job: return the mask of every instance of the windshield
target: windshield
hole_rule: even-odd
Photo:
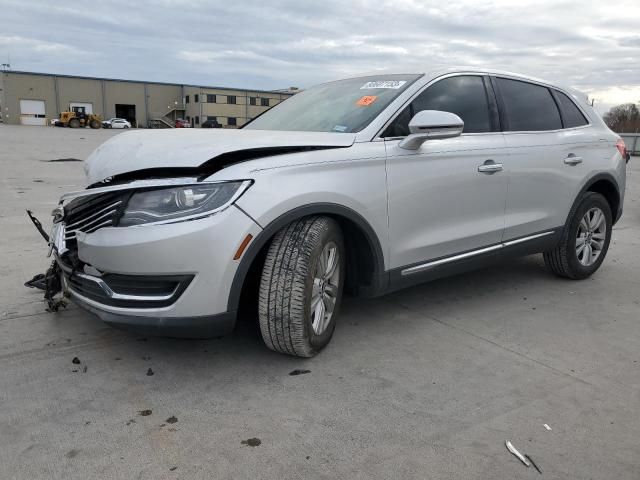
[[[317,85],[293,96],[264,113],[246,125],[245,129],[292,131],[307,131],[353,133],[362,130],[420,75],[382,75],[348,79]]]

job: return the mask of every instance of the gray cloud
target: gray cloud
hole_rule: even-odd
[[[304,87],[322,81],[382,68],[421,71],[438,64],[480,65],[532,74],[577,87],[592,95],[603,108],[617,101],[640,101],[640,37],[635,33],[640,20],[638,2],[618,2],[615,6],[593,1],[475,1],[366,0],[309,2],[292,0],[218,2],[173,0],[150,2],[115,1],[82,3],[10,0],[0,0],[3,21],[0,33],[0,60],[10,53],[14,69],[201,84],[261,88]]]

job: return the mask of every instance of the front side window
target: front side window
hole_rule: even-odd
[[[561,92],[555,90],[556,97],[558,100],[560,108],[562,112],[564,128],[571,128],[586,125],[588,124],[588,122],[582,113],[572,100],[568,96]]]
[[[351,133],[360,131],[368,125],[385,110],[387,106],[421,75],[400,75],[396,74],[354,78],[322,84],[307,89],[279,103],[243,127],[247,129],[291,131],[309,131]]]
[[[414,115],[423,110],[437,110],[457,114],[464,122],[464,128],[463,133],[479,133],[492,131],[492,123],[488,97],[482,76],[456,76],[441,80],[430,86],[413,100],[409,106],[405,108],[385,131],[383,137],[409,136],[409,122]]]
[[[498,88],[502,98],[507,125],[506,131],[544,131],[562,129],[562,124],[560,114],[550,91],[546,87],[526,82],[501,78],[496,78]]]

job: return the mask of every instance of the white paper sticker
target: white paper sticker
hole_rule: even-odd
[[[407,81],[390,80],[385,81],[373,81],[365,83],[360,89],[398,89],[404,85]]]
[[[347,126],[339,125],[335,125],[332,130],[335,132],[344,132],[346,131],[348,127]]]

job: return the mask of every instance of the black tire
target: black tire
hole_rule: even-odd
[[[612,214],[609,204],[603,195],[593,192],[586,192],[569,218],[567,224],[564,229],[563,236],[560,242],[554,249],[544,252],[543,256],[547,268],[555,274],[564,278],[577,279],[584,279],[593,274],[600,266],[604,260],[610,243],[612,231]],[[593,208],[599,208],[604,214],[606,225],[604,244],[598,257],[593,264],[586,266],[581,263],[576,252],[576,242],[580,223],[586,213]]]
[[[345,249],[342,231],[337,223],[329,217],[313,216],[294,221],[276,234],[269,247],[263,268],[260,286],[258,311],[260,327],[265,344],[274,351],[301,357],[312,357],[328,344],[335,328],[342,296],[345,274]],[[326,284],[335,283],[331,295],[319,298],[335,299],[332,314],[324,321],[324,305],[319,307],[323,309],[323,316],[312,312],[311,302],[314,289],[314,279],[321,254],[337,251],[336,269],[338,280],[334,282],[327,279]],[[319,331],[314,331],[314,320],[316,316],[327,323],[325,328],[317,327]],[[316,291],[325,292],[325,282],[321,281],[322,286],[316,286]]]
[[[92,120],[90,123],[90,128],[93,129],[99,129],[101,125],[99,121],[95,120]]]
[[[70,128],[79,128],[81,125],[79,119],[75,118],[74,118],[70,120],[68,124]]]

